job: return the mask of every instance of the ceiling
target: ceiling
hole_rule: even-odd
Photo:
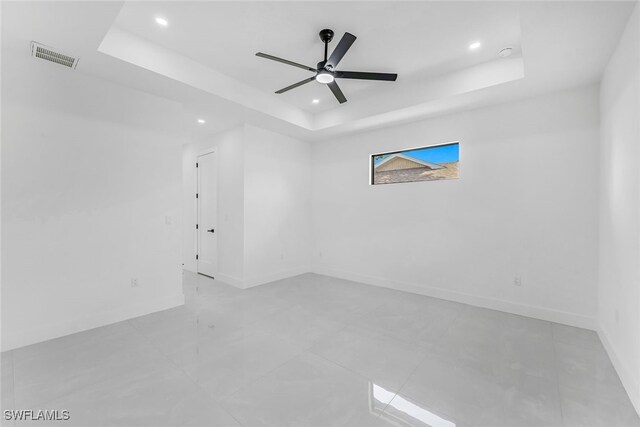
[[[347,2],[299,3],[241,2],[183,3],[127,2],[122,8],[114,25],[161,46],[179,53],[262,91],[270,93],[313,75],[305,70],[258,58],[253,55],[260,51],[314,67],[323,59],[323,45],[317,33],[324,28],[333,29],[336,34],[330,48],[334,48],[344,31],[356,35],[358,39],[340,64],[339,69],[398,73],[401,81],[415,81],[496,59],[498,50],[506,46],[520,49],[520,30],[517,7],[508,3],[467,3],[462,15],[460,5],[454,3],[414,2],[391,3],[387,2]],[[324,84],[314,82],[279,96],[294,107],[313,113],[341,107]],[[350,101],[355,103],[385,90],[393,89],[394,83],[348,80],[340,80],[340,84]],[[469,53],[468,45],[477,40],[482,40],[483,48]],[[161,28],[153,18],[157,16],[167,17],[171,24]],[[321,100],[318,104],[312,104],[313,99]]]
[[[312,2],[244,2],[182,2],[129,1],[123,2],[3,2],[3,55],[29,55],[28,42],[35,40],[81,57],[77,70],[183,103],[185,127],[196,135],[214,132],[236,123],[248,122],[310,140],[337,134],[378,127],[598,82],[636,2],[589,1],[585,2],[402,2],[366,1]],[[254,56],[260,51],[314,67],[322,59],[323,47],[317,31],[328,27],[336,32],[330,51],[346,30],[358,38],[337,69],[399,73],[397,82],[338,81],[349,102],[340,105],[323,84],[313,82],[279,96],[272,92],[310,76],[310,72]],[[507,45],[515,50],[509,59],[498,58],[497,52]],[[156,24],[155,17],[163,17],[169,22],[165,28]],[[206,127],[195,124],[195,117],[207,117]],[[469,43],[481,41],[481,48],[469,50]]]

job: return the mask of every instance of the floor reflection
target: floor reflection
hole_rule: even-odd
[[[456,423],[446,420],[406,399],[399,394],[395,394],[376,384],[371,383],[371,392],[373,409],[378,410],[381,406],[386,408],[381,417],[396,424],[414,426],[423,425],[435,427],[455,427]],[[389,411],[392,407],[396,411]]]

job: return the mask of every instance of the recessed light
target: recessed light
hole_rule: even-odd
[[[204,124],[207,122],[203,119],[197,119],[197,122],[200,124]]]
[[[165,26],[165,28],[168,24],[168,21],[165,19],[161,17],[156,17],[155,20],[156,23],[161,26]]]
[[[312,102],[313,104],[317,104],[319,103],[319,99],[313,99]]]
[[[481,45],[481,43],[479,42],[474,42],[469,45],[469,49],[472,50],[478,49]]]

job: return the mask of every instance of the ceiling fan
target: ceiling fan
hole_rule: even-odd
[[[311,67],[260,52],[256,53],[257,56],[290,65],[313,72],[316,75],[286,87],[275,92],[277,94],[281,94],[315,80],[328,86],[336,98],[341,104],[346,102],[347,100],[335,80],[339,78],[350,79],[375,80],[384,81],[395,81],[398,74],[370,72],[340,71],[335,69],[339,63],[356,39],[356,37],[348,32],[344,34],[342,38],[330,56],[327,59],[328,49],[328,44],[333,40],[334,32],[329,29],[323,29],[319,34],[320,38],[324,44],[324,60],[318,63],[316,68]]]

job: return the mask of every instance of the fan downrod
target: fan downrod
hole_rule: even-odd
[[[333,37],[334,33],[332,30],[328,29],[324,29],[319,32],[319,34],[320,38],[324,44],[324,62],[325,64],[327,60],[328,50],[328,45],[331,41]],[[318,68],[319,70],[325,67],[323,63],[322,68],[318,63]]]

